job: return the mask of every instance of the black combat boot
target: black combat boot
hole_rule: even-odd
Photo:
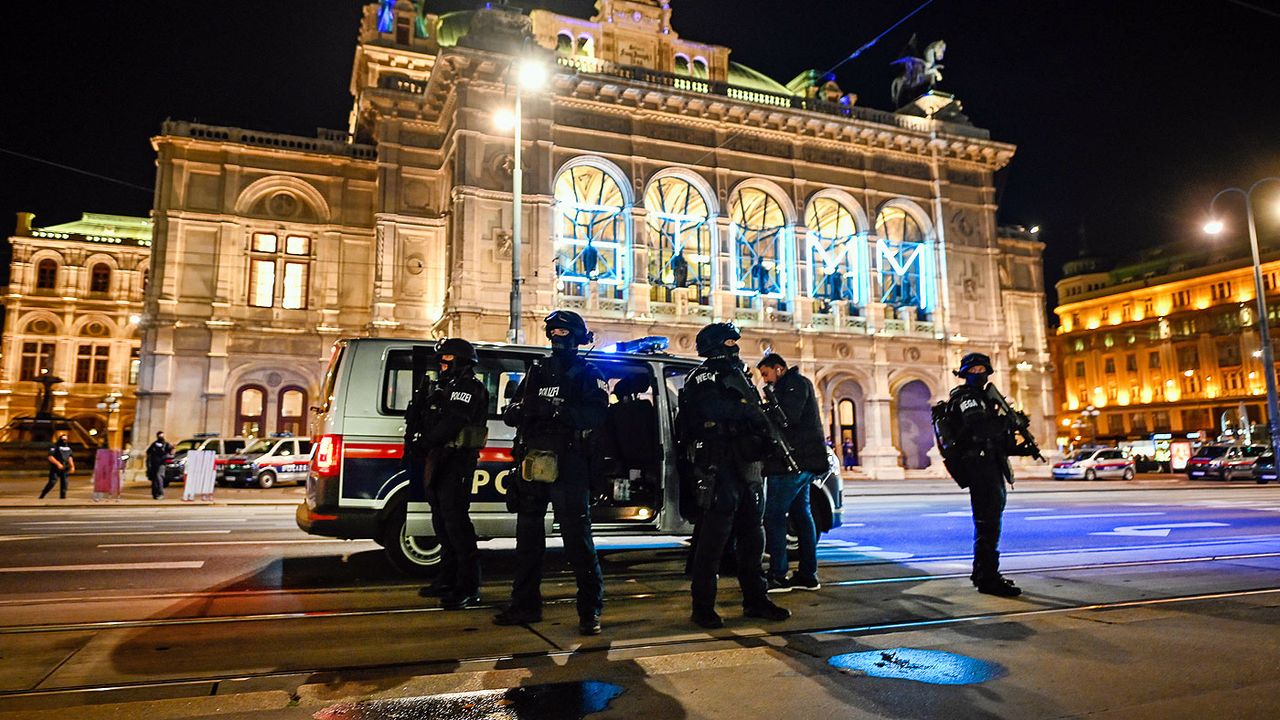
[[[791,617],[791,612],[785,608],[781,607],[766,599],[764,601],[747,606],[744,606],[744,616],[772,621],[780,621],[785,620]]]
[[[1001,576],[993,578],[979,580],[974,583],[980,593],[989,594],[1004,597],[1018,597],[1023,591],[1015,585],[1013,581]]]

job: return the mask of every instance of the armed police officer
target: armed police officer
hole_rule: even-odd
[[[544,520],[549,502],[559,525],[567,558],[575,572],[580,632],[587,635],[599,634],[603,599],[602,575],[592,536],[588,460],[592,432],[603,426],[608,404],[608,387],[602,374],[579,354],[578,348],[595,340],[581,316],[571,311],[557,310],[545,318],[545,332],[552,345],[550,357],[537,361],[516,390],[515,400],[504,413],[504,422],[516,428],[515,453],[519,466],[519,479],[508,483],[508,506],[517,513],[516,546],[517,565],[510,604],[493,619],[499,625],[528,624],[542,620],[541,581],[546,542]]]
[[[971,580],[979,592],[1007,597],[1019,596],[1022,592],[1013,582],[1000,574],[998,548],[1007,493],[1006,485],[1014,482],[1007,458],[1012,455],[1040,455],[1026,427],[1025,416],[1013,412],[995,388],[988,385],[988,379],[993,372],[990,357],[980,353],[969,353],[962,358],[959,369],[953,373],[964,381],[951,391],[949,399],[935,411],[935,430],[947,469],[957,483],[969,491],[974,525],[974,556]],[[1021,443],[1015,436],[1021,432]]]
[[[422,382],[406,411],[405,452],[412,478],[425,483],[425,496],[431,508],[434,530],[441,549],[441,567],[436,581],[426,592],[442,596],[442,608],[453,610],[479,605],[481,576],[476,533],[469,515],[472,480],[480,451],[487,438],[488,389],[474,374],[478,358],[474,345],[460,338],[448,338],[439,342],[435,349],[439,371],[438,382]]]
[[[763,501],[762,462],[777,437],[763,411],[759,395],[746,374],[738,353],[739,332],[732,323],[711,323],[696,335],[696,350],[706,360],[687,377],[679,397],[679,447],[693,473],[699,510],[692,568],[692,622],[704,628],[721,628],[724,622],[715,609],[718,569],[727,542],[732,535],[736,542],[737,571],[745,616],[777,621],[790,617],[789,611],[773,603],[766,594],[766,580],[761,568],[764,540],[762,523]]]

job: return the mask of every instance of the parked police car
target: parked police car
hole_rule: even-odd
[[[1054,464],[1052,471],[1053,479],[1082,479],[1090,481],[1101,478],[1115,478],[1132,481],[1136,471],[1136,463],[1134,459],[1125,455],[1123,451],[1116,448],[1095,448],[1077,451],[1073,456]]]
[[[212,450],[215,454],[215,478],[221,481],[228,457],[241,451],[252,439],[239,437],[223,438],[213,433],[202,433],[189,438],[181,440],[174,446],[174,451],[164,466],[162,478],[165,487],[176,481],[184,481],[186,453],[193,450]]]
[[[310,534],[351,539],[373,539],[383,545],[395,566],[410,574],[427,574],[440,559],[421,483],[410,483],[402,465],[404,413],[419,379],[436,375],[433,342],[368,338],[337,341],[323,384],[305,500],[295,512],[299,527]],[[647,388],[638,399],[649,410],[645,414],[608,412],[604,433],[645,445],[626,454],[637,467],[615,467],[599,486],[610,489],[591,511],[595,535],[690,534],[693,528],[680,513],[682,499],[672,430],[678,390],[698,361],[665,353],[666,339],[651,338],[591,353],[589,359],[603,372],[611,389],[624,377]],[[512,445],[515,430],[504,425],[500,415],[533,361],[548,354],[548,348],[478,343],[477,376],[489,387],[489,444],[481,451],[472,482],[471,516],[480,538],[515,537],[515,516],[505,508],[506,481],[513,466]],[[821,533],[840,525],[842,516],[842,480],[838,472],[830,472],[810,488],[814,518]],[[648,422],[647,428],[623,427],[623,423]],[[552,513],[545,520],[548,531],[555,531]]]
[[[258,440],[234,455],[228,457],[222,471],[220,482],[227,484],[249,485],[255,484],[262,488],[270,488],[280,483],[305,484],[310,464],[311,443],[310,439],[298,439],[287,433]]]

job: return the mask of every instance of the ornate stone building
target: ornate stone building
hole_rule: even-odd
[[[547,85],[522,95],[524,193],[522,219],[523,335],[537,343],[541,317],[557,306],[581,311],[604,343],[649,334],[669,335],[675,353],[692,354],[695,331],[711,320],[733,320],[743,328],[748,357],[772,346],[815,380],[836,446],[851,438],[860,465],[874,477],[899,477],[935,462],[927,406],[953,383],[949,371],[966,350],[991,353],[1003,384],[1047,432],[1053,411],[1046,341],[1040,243],[1026,233],[997,231],[993,173],[1007,164],[1015,150],[974,126],[864,108],[809,70],[786,86],[730,59],[730,48],[680,38],[668,2],[600,0],[590,21],[536,10],[527,16],[503,8],[435,16],[404,0],[365,7],[350,86],[354,102],[348,131],[307,138],[172,122],[153,141],[158,154],[155,279],[147,297],[138,430],[265,432],[304,425],[334,338],[363,335],[506,339],[511,281],[513,139],[494,124],[516,97],[514,50],[524,45],[548,70]]]
[[[130,441],[134,422],[134,391],[140,364],[140,337],[137,331],[150,264],[152,229],[150,219],[85,213],[79,221],[33,229],[31,213],[19,213],[15,233],[9,240],[12,247],[10,283],[5,294],[4,336],[0,351],[0,428],[14,417],[35,414],[41,374],[49,374],[64,380],[54,388],[53,413],[75,419],[92,434],[118,448]]]

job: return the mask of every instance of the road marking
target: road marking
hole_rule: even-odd
[[[0,568],[0,573],[55,572],[110,571],[135,570],[201,569],[204,565],[205,561],[178,561],[176,562],[153,562],[97,564],[41,566]]]
[[[1092,513],[1061,515],[1026,517],[1025,520],[1030,521],[1080,519],[1102,518],[1154,516],[1166,515],[1162,512],[1122,512],[1120,513]]]
[[[0,536],[0,542],[11,541],[18,541],[36,539],[46,537],[41,535],[29,535],[25,536]]]
[[[119,519],[117,520],[83,520],[61,521],[38,521],[17,523],[26,526],[30,525],[45,526],[78,525],[151,525],[165,523],[178,523],[186,525],[192,524],[192,519],[143,519],[135,520]],[[248,518],[219,518],[212,520],[200,520],[204,522],[214,522],[218,523],[235,522],[242,523],[247,522]]]
[[[970,510],[962,510],[960,511],[925,513],[920,516],[924,517],[968,517],[972,514]],[[1014,513],[1053,512],[1054,508],[1041,507],[1043,508],[1012,508],[1004,510],[1005,514]]]
[[[1193,522],[1191,523],[1177,523],[1150,525],[1142,525],[1118,527],[1111,531],[1089,533],[1093,535],[1138,536],[1167,537],[1173,529],[1188,528],[1225,527],[1230,524],[1214,522]]]
[[[302,544],[340,543],[363,542],[373,544],[373,540],[350,540],[334,538],[318,538],[314,539],[257,540],[213,541],[195,541],[164,543],[120,543],[98,544],[97,548],[177,547],[188,546],[220,546]]]

